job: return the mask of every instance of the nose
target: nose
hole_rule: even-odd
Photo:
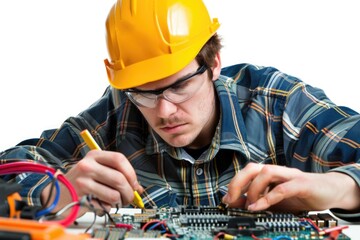
[[[177,105],[167,100],[163,97],[162,96],[157,98],[157,107],[156,105],[157,110],[157,114],[159,118],[167,118],[177,111]]]

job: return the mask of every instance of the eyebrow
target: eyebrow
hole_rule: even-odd
[[[127,92],[142,93],[147,93],[156,94],[156,95],[160,94],[167,89],[175,86],[191,78],[196,75],[204,73],[206,71],[207,67],[206,65],[203,65],[199,67],[198,68],[195,72],[191,73],[188,74],[182,77],[173,83],[165,87],[159,88],[161,89],[151,90],[142,90],[134,88],[126,90]]]

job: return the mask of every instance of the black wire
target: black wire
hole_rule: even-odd
[[[94,215],[94,218],[92,222],[89,226],[85,231],[86,234],[94,225],[96,221],[96,215],[97,217],[96,212],[97,211],[93,211]]]
[[[91,195],[87,195],[86,197],[87,203],[88,201],[88,206],[87,206],[92,212],[93,210],[94,216],[94,218],[92,222],[89,226],[85,231],[86,234],[94,225],[96,221],[96,216],[97,216],[95,207],[94,206],[91,202],[92,198],[92,196]]]
[[[106,209],[101,201],[97,198],[95,198],[95,199],[102,209],[106,215],[109,219],[111,223],[115,226],[116,224],[114,220]]]
[[[50,193],[47,199],[43,205],[42,209],[45,209],[49,203],[53,194],[55,188],[55,184],[56,178],[52,178],[51,185]]]

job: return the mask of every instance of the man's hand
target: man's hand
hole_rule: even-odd
[[[223,198],[223,202],[227,204],[231,207],[240,207],[255,211],[268,209],[273,211],[294,212],[316,210],[318,211],[333,208],[339,208],[347,210],[352,210],[359,209],[360,205],[360,191],[358,186],[352,178],[345,174],[335,172],[323,173],[306,173],[294,168],[290,168],[274,165],[266,165],[250,163],[237,174],[228,185],[228,194]]]
[[[100,200],[103,206],[108,211],[117,204],[117,205],[121,206],[129,204],[134,199],[134,189],[142,193],[143,189],[137,181],[136,174],[133,168],[127,159],[121,153],[96,150],[92,150],[80,161],[67,172],[65,176],[73,185],[80,199],[84,195],[90,194]],[[66,187],[61,185],[61,193],[59,203],[55,210],[56,212],[71,202],[71,198]],[[44,190],[42,194],[42,202],[45,202],[50,193],[51,183]],[[89,209],[83,209],[79,215],[79,216],[85,213]],[[96,207],[100,208],[96,202],[92,202]]]

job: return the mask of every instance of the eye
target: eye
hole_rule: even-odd
[[[189,86],[191,81],[188,81],[192,79],[187,79],[183,81],[176,84],[170,88],[169,89],[170,91],[175,92],[180,92],[185,90]]]
[[[151,93],[145,93],[147,92],[143,93],[138,93],[139,97],[144,98],[151,99],[155,99],[156,97],[156,95]]]

